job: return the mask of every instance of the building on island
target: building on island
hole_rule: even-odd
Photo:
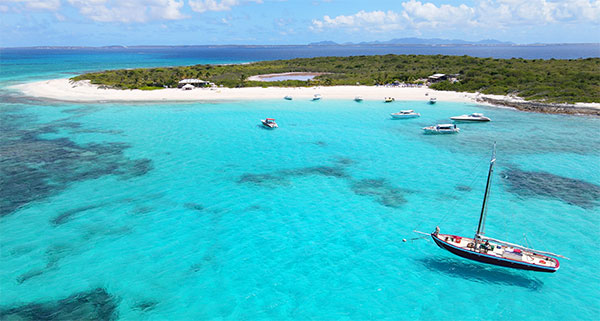
[[[208,81],[206,81],[198,79],[184,79],[178,82],[178,88],[182,88],[187,85],[190,85],[194,87],[206,87],[214,85],[214,84]]]
[[[447,80],[448,79],[448,75],[439,73],[437,74],[436,74],[429,76],[427,80],[428,80],[429,83],[435,83],[441,81]]]
[[[439,73],[432,75],[427,78],[427,82],[430,84],[436,83],[441,81],[445,81],[447,80],[451,82],[452,83],[458,82],[459,74],[444,74]]]

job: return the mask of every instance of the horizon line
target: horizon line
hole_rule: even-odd
[[[160,47],[246,47],[282,47],[319,46],[323,47],[330,46],[446,46],[450,45],[461,46],[533,46],[560,45],[600,45],[600,42],[568,42],[546,43],[525,43],[521,44],[513,43],[491,43],[489,44],[481,43],[400,43],[396,44],[392,43],[387,44],[349,43],[321,44],[317,43],[301,44],[186,44],[172,45],[150,44],[128,45],[101,45],[97,46],[77,45],[43,45],[21,46],[0,46],[0,49],[76,49],[91,48],[104,49],[121,48]]]

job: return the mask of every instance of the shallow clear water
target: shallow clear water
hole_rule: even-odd
[[[102,303],[98,309],[112,310],[122,320],[243,319],[453,319],[593,320],[600,314],[600,276],[595,272],[600,255],[595,242],[599,231],[600,181],[600,121],[596,118],[537,114],[460,103],[380,102],[275,100],[250,102],[153,104],[71,104],[30,100],[12,94],[4,97],[0,114],[2,154],[2,216],[0,220],[0,313],[32,303],[54,302],[53,309],[73,309],[65,297],[99,288],[105,295],[89,294]],[[555,275],[518,271],[471,262],[441,250],[428,239],[409,240],[420,236],[412,230],[431,231],[438,224],[443,231],[471,237],[475,230],[493,141],[498,141],[498,159],[488,213],[487,235],[563,254],[572,260],[561,260],[561,268]],[[484,124],[462,124],[459,135],[429,136],[422,133],[421,127],[447,121],[449,116],[482,111],[494,121]],[[418,119],[391,120],[388,113],[411,108],[423,115]],[[267,131],[257,125],[266,116],[276,118],[280,129]]]

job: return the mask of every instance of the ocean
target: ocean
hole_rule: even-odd
[[[69,103],[28,98],[7,88],[11,84],[63,77],[94,70],[207,63],[233,63],[304,56],[361,54],[352,49],[336,54],[323,48],[286,49],[210,48],[205,49],[91,50],[1,49],[0,88],[0,320],[17,316],[25,320],[47,319],[154,320],[428,320],[436,318],[455,320],[597,320],[600,315],[600,277],[595,273],[600,255],[596,242],[600,228],[600,119],[592,117],[538,114],[466,103],[396,101],[390,105],[379,101],[303,100],[234,101],[219,103]],[[454,256],[412,230],[430,232],[438,225],[443,233],[472,236],[476,229],[493,142],[497,142],[497,165],[493,176],[486,231],[489,236],[561,254],[561,269],[553,274],[527,272],[481,264]],[[449,121],[450,116],[480,111],[493,120],[487,124],[459,124],[462,132],[456,135],[423,135],[421,127]],[[572,58],[583,51],[553,54],[510,48],[526,58]],[[422,114],[418,119],[391,120],[388,113],[411,108]],[[257,126],[264,117],[276,118],[280,128],[269,131]]]

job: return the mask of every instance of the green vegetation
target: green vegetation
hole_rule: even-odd
[[[432,89],[472,92],[478,91],[485,94],[512,94],[531,100],[550,102],[600,102],[600,58],[559,60],[555,59],[545,60],[539,59],[529,60],[516,58],[510,59],[476,58],[467,56],[417,55],[386,55],[380,56],[326,57],[292,59],[232,65],[203,65],[107,71],[85,74],[73,78],[73,80],[89,79],[92,83],[125,89],[156,89],[165,87],[176,87],[179,80],[186,78],[196,78],[206,80],[227,87],[306,86],[353,85],[357,84],[370,85],[391,83],[395,81],[406,82],[416,82],[435,73],[456,74],[458,82],[444,81],[431,85]],[[284,72],[323,72],[327,73],[309,81],[254,82],[246,80],[248,76]]]

